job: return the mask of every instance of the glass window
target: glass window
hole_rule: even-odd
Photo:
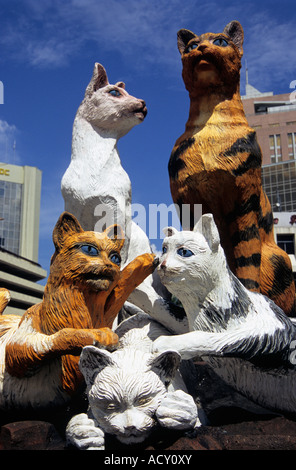
[[[296,155],[296,143],[295,145],[296,139],[296,134],[294,133],[288,133],[288,154],[290,159],[295,159]]]
[[[277,242],[278,246],[282,249],[288,254],[295,254],[295,250],[294,235],[292,234],[277,234]]]
[[[22,189],[22,185],[17,183],[12,183],[4,181],[0,181],[0,194],[4,195],[4,197],[0,197],[0,240],[1,238],[0,246],[16,254],[19,254],[20,230],[21,209]]]
[[[271,163],[277,163],[282,161],[281,139],[281,138],[280,134],[275,134],[277,135],[270,135],[269,138],[270,153]]]

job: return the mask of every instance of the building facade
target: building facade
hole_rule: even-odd
[[[261,147],[263,159],[262,164],[262,185],[270,201],[274,216],[276,241],[289,255],[292,263],[294,274],[296,274],[296,260],[295,256],[296,238],[296,102],[291,100],[291,94],[274,95],[273,92],[261,93],[246,82],[246,94],[242,97],[244,108],[249,125],[256,131],[258,141]]]
[[[11,292],[11,300],[5,312],[22,314],[29,307],[42,299],[44,287],[36,283],[45,278],[47,274],[38,263],[39,231],[41,185],[42,174],[40,170],[34,167],[12,165],[0,162],[0,287],[6,287]]]

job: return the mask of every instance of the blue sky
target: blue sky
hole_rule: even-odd
[[[149,109],[145,121],[120,140],[118,146],[122,162],[132,181],[133,202],[144,204],[171,204],[167,165],[174,142],[183,132],[188,115],[189,101],[181,76],[181,60],[177,47],[176,34],[179,29],[186,28],[198,34],[206,32],[221,32],[226,24],[234,19],[241,22],[245,33],[241,88],[244,94],[246,60],[248,65],[250,83],[262,92],[291,93],[290,82],[296,79],[296,14],[294,1],[238,1],[147,0],[0,0],[0,79],[4,86],[4,104],[0,104],[0,161],[15,164],[36,166],[43,171],[41,206],[39,263],[48,270],[50,257],[53,252],[52,231],[58,217],[63,210],[63,201],[60,190],[60,181],[70,161],[72,129],[74,117],[92,73],[94,62],[100,62],[106,68],[110,83],[124,80],[128,93],[145,100]]]

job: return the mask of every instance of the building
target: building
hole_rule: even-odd
[[[291,100],[290,94],[273,95],[273,92],[261,93],[249,84],[247,77],[246,84],[246,94],[242,97],[244,108],[249,125],[255,130],[263,154],[262,169],[262,184],[271,204],[274,216],[276,241],[289,255],[292,262],[293,270],[296,278],[296,260],[295,256],[296,236],[296,102]]]
[[[36,283],[45,278],[47,274],[38,263],[40,205],[41,187],[41,171],[33,167],[12,165],[0,162],[0,286],[8,288],[11,294],[11,300],[4,313],[17,313],[21,314],[30,306],[37,303],[42,299],[44,287]]]

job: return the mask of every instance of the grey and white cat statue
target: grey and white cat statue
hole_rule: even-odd
[[[161,352],[169,349],[177,351],[184,360],[197,356],[202,357],[227,384],[232,386],[238,391],[262,407],[279,412],[296,413],[296,372],[295,367],[296,329],[292,319],[287,317],[281,309],[265,296],[247,290],[228,267],[223,249],[220,244],[219,234],[212,215],[204,214],[192,231],[178,231],[173,228],[165,228],[166,237],[163,242],[163,251],[158,269],[161,280],[168,290],[178,298],[185,309],[189,324],[189,333],[171,336],[161,336],[154,341],[153,352]]]
[[[158,424],[166,429],[183,430],[191,430],[206,422],[206,418],[202,410],[198,408],[191,395],[187,394],[187,388],[179,370],[180,360],[179,354],[174,351],[166,350],[159,354],[151,354],[153,340],[161,334],[166,335],[170,334],[164,327],[142,312],[134,315],[122,322],[116,330],[120,340],[118,349],[111,353],[105,350],[90,346],[83,348],[80,358],[79,365],[86,381],[89,406],[87,413],[82,413],[75,416],[68,422],[66,433],[68,443],[82,450],[105,450],[105,433],[113,435],[124,444],[135,444],[144,441]]]

